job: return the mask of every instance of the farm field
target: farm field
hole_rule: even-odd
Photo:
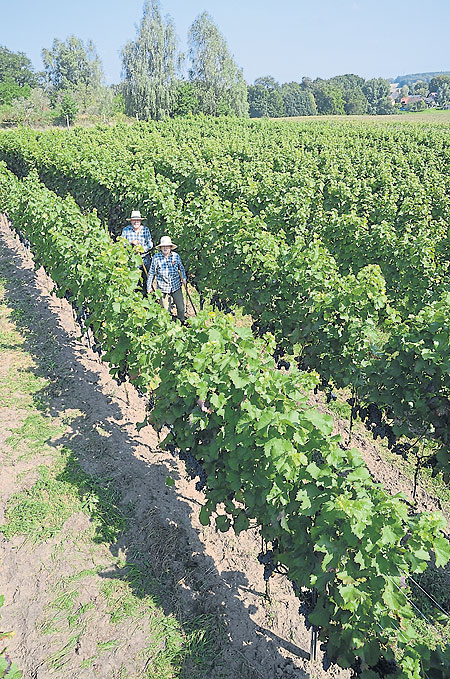
[[[447,617],[426,609],[433,622],[429,630],[417,616],[415,580],[425,569],[423,584],[441,599],[450,549],[445,538],[446,520],[437,513],[421,515],[418,511],[445,509],[449,464],[449,231],[449,148],[444,126],[371,125],[255,123],[195,121],[43,134],[26,131],[0,135],[0,156],[21,179],[2,169],[3,205],[23,241],[52,276],[60,295],[71,302],[84,331],[107,361],[127,401],[126,376],[131,376],[140,395],[151,395],[142,432],[165,430],[164,451],[181,456],[200,478],[197,487],[205,491],[198,525],[213,526],[226,537],[232,525],[241,549],[259,523],[264,545],[249,547],[264,567],[264,580],[272,584],[274,568],[294,581],[302,609],[326,644],[325,669],[334,660],[366,679],[395,676],[394,652],[405,679],[422,676],[446,677]],[[168,231],[178,243],[203,310],[182,329],[151,304],[135,297],[137,256],[110,237],[92,208],[116,235],[127,211],[138,206],[147,214],[154,240]],[[201,613],[202,631],[182,615],[174,617],[173,673],[201,664],[187,652],[190,636],[211,642],[208,630],[218,624]],[[391,472],[367,437],[361,421],[389,451],[412,464],[410,478]],[[284,666],[271,656],[274,677],[322,670],[298,661],[295,651]],[[347,414],[362,456],[349,446],[348,423],[339,424],[339,408]],[[308,642],[305,629],[297,643],[306,662]],[[234,321],[243,314],[253,321],[251,328]],[[349,401],[333,406],[335,389]],[[218,655],[214,645],[199,655]],[[291,591],[290,606],[299,606]],[[338,415],[334,425],[328,409]],[[382,479],[387,490],[373,482]]]
[[[450,110],[433,109],[417,112],[399,112],[388,116],[372,115],[323,115],[315,117],[307,116],[300,116],[293,118],[281,118],[277,120],[308,122],[319,122],[328,121],[333,123],[339,120],[348,124],[357,123],[367,123],[384,126],[388,123],[396,122],[419,123],[437,123],[450,124]]]

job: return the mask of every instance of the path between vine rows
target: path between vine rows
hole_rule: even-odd
[[[225,629],[223,648],[209,674],[209,679],[280,679],[348,679],[349,673],[334,666],[326,673],[319,661],[309,662],[310,633],[298,613],[298,602],[289,583],[279,575],[271,580],[271,604],[265,602],[262,569],[256,559],[261,544],[256,532],[249,531],[237,538],[230,533],[223,534],[200,524],[198,517],[203,497],[184,473],[184,465],[159,449],[156,433],[148,426],[137,432],[135,425],[144,419],[144,403],[130,386],[118,387],[102,364],[84,343],[77,341],[79,330],[75,327],[70,306],[49,293],[50,282],[42,269],[35,272],[30,258],[2,218],[0,225],[0,267],[11,272],[8,293],[9,300],[25,298],[33,305],[33,332],[37,338],[49,333],[57,340],[56,369],[66,376],[66,389],[56,389],[50,401],[52,417],[60,417],[70,409],[81,410],[83,415],[70,423],[68,438],[84,470],[98,477],[111,477],[128,503],[132,501],[137,521],[114,546],[114,558],[119,554],[132,561],[134,553],[146,551],[171,573],[177,607],[185,614],[215,614]],[[85,673],[81,676],[67,664],[62,674],[46,673],[44,663],[49,652],[51,639],[44,644],[35,629],[38,618],[48,601],[53,574],[48,564],[51,553],[51,541],[34,547],[17,538],[8,541],[0,538],[0,593],[5,593],[5,605],[2,611],[2,629],[16,629],[16,637],[8,644],[9,652],[24,671],[24,678],[43,679],[56,676],[68,679],[108,678],[112,676],[110,665],[98,666],[95,674]],[[393,493],[400,491],[411,494],[411,482],[381,458],[376,447],[358,433],[352,441],[361,451],[374,477]],[[17,490],[17,480],[27,463],[18,462],[13,471],[0,476],[1,513],[10,495]],[[4,412],[0,420],[0,440],[3,444],[12,428],[17,426],[24,414]],[[420,489],[418,499],[418,509],[438,509],[436,502]],[[344,436],[348,424],[336,420],[336,430]],[[92,631],[93,638],[101,638],[101,619]],[[165,485],[168,474],[176,481],[172,488]],[[154,543],[155,526],[162,538],[159,544]],[[69,553],[65,556],[69,565],[76,556]],[[82,555],[77,555],[79,569],[83,567]],[[313,401],[326,410],[316,396]],[[42,344],[35,353],[46,350]],[[117,653],[114,662],[121,664]]]

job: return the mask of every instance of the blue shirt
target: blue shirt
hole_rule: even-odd
[[[143,249],[143,253],[140,253],[147,271],[150,265],[150,251],[153,247],[153,243],[149,229],[145,226],[141,226],[139,230],[135,231],[131,225],[127,225],[122,231],[121,236],[130,242],[137,241]]]
[[[147,290],[150,291],[152,286],[153,281],[156,275],[157,282],[157,286],[162,292],[167,293],[174,292],[181,288],[182,284],[179,271],[182,278],[186,281],[186,274],[180,257],[177,253],[172,251],[167,258],[160,252],[156,253],[152,259],[147,281]]]

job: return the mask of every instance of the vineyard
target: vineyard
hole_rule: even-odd
[[[146,421],[158,431],[169,431],[161,445],[181,458],[205,497],[199,521],[237,534],[258,525],[264,545],[259,556],[267,582],[275,571],[290,578],[309,623],[326,649],[326,663],[336,663],[361,678],[444,679],[450,675],[449,646],[424,644],[411,598],[411,578],[425,571],[431,560],[439,570],[450,558],[443,516],[416,512],[401,496],[391,496],[372,479],[359,453],[334,436],[332,419],[307,403],[310,391],[346,390],[353,420],[362,420],[375,438],[386,439],[392,452],[416,459],[417,470],[426,465],[447,483],[450,476],[450,145],[446,126],[308,124],[199,119],[53,132],[13,131],[0,134],[0,210],[8,215],[18,236],[53,280],[57,294],[71,302],[80,325],[119,383],[129,379],[148,403]],[[139,257],[118,237],[127,214],[137,207],[145,214],[154,240],[167,233],[179,245],[191,284],[197,289],[202,310],[184,326],[176,325],[153,299],[143,299],[137,291]],[[252,318],[248,326],[235,323],[236,312]]]

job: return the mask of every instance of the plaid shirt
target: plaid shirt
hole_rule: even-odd
[[[150,254],[149,252],[153,246],[151,235],[148,227],[140,225],[142,226],[137,232],[130,224],[122,229],[122,237],[131,242],[136,240],[143,249],[143,253],[140,253],[147,271],[150,265]]]
[[[156,253],[152,259],[147,281],[147,290],[150,291],[152,286],[153,281],[156,275],[157,283],[157,287],[164,293],[169,293],[174,292],[181,288],[181,282],[180,273],[183,280],[186,280],[186,274],[180,256],[176,253],[172,251],[167,258],[160,252]]]

